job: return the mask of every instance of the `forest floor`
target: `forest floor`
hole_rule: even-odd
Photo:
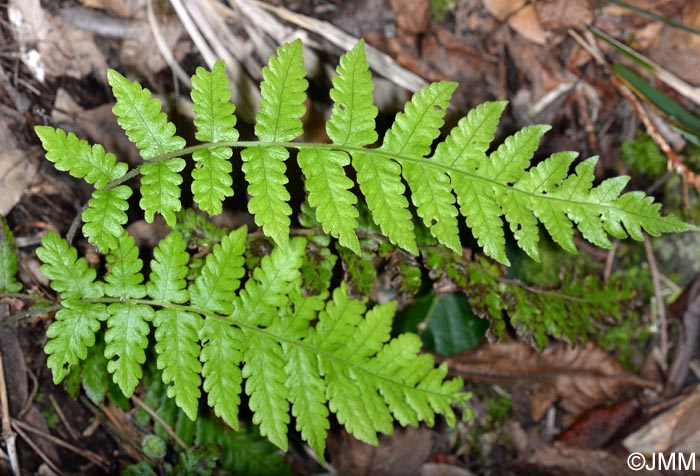
[[[327,141],[323,120],[328,117],[330,77],[340,55],[362,37],[374,50],[375,101],[385,127],[414,91],[431,81],[450,80],[459,84],[447,123],[452,124],[474,106],[489,100],[509,100],[499,135],[504,136],[532,123],[551,124],[537,157],[568,149],[582,157],[597,156],[596,179],[631,174],[630,189],[647,191],[665,204],[663,208],[697,224],[700,129],[678,133],[683,118],[663,110],[668,101],[655,102],[614,68],[621,64],[677,103],[688,115],[700,109],[700,2],[685,0],[588,1],[584,0],[275,0],[181,0],[148,4],[149,0],[9,0],[0,6],[0,209],[16,240],[23,292],[0,295],[0,349],[6,384],[0,391],[8,399],[22,474],[117,474],[141,461],[147,462],[125,474],[165,474],[176,465],[183,448],[172,440],[173,425],[155,423],[147,412],[156,411],[177,423],[172,404],[151,409],[146,388],[140,387],[132,400],[91,399],[79,378],[54,386],[42,348],[54,313],[31,311],[56,301],[40,271],[35,251],[45,233],[55,230],[64,237],[92,192],[85,184],[57,171],[45,158],[33,126],[48,125],[63,128],[104,147],[132,166],[142,160],[111,114],[114,101],[106,81],[107,68],[116,69],[155,92],[178,127],[192,122],[188,77],[215,58],[224,58],[238,84],[259,88],[262,67],[276,46],[295,37],[304,39],[311,84],[304,132],[306,141]],[[329,438],[326,465],[319,462],[297,436],[282,455],[251,430],[236,440],[243,449],[229,458],[255,461],[217,461],[217,474],[266,474],[274,455],[293,474],[464,476],[471,475],[636,475],[627,463],[630,453],[690,455],[700,451],[700,363],[697,344],[700,337],[700,249],[697,232],[640,243],[616,243],[609,252],[580,244],[580,256],[551,255],[540,265],[518,265],[508,278],[545,289],[558,289],[591,273],[607,284],[612,275],[622,276],[632,293],[617,316],[598,316],[593,330],[573,344],[550,339],[542,351],[509,328],[504,339],[490,340],[478,333],[477,346],[463,345],[440,357],[465,381],[474,415],[451,429],[444,426],[398,429],[374,447],[359,442],[335,425]],[[131,215],[128,228],[141,248],[150,249],[163,230]],[[242,130],[251,130],[254,95],[234,94]],[[141,441],[153,432],[168,444],[165,457],[147,456]],[[219,225],[253,224],[243,205],[227,211]],[[187,453],[200,467],[189,474],[212,474],[206,465],[217,458],[207,453]],[[76,244],[94,265],[100,258],[83,238]],[[12,474],[5,445],[1,445],[0,474]],[[651,67],[641,68],[632,53],[640,54]],[[649,474],[677,474],[653,469]],[[681,474],[700,474],[698,468]]]

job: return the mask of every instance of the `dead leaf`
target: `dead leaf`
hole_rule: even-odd
[[[329,460],[338,473],[348,476],[374,475],[379,476],[419,476],[421,465],[427,460],[430,454],[432,446],[432,432],[426,428],[407,427],[403,429],[397,429],[392,436],[382,436],[377,447],[359,441],[344,431],[330,432],[328,444]]]
[[[14,124],[11,118],[0,116],[0,150],[0,191],[0,214],[7,215],[17,203],[29,187],[34,179],[37,169],[37,160],[26,150],[22,150],[17,147],[13,135],[12,128]]]
[[[534,43],[541,45],[545,45],[549,38],[550,34],[542,28],[536,11],[534,5],[529,4],[512,15],[508,21],[508,25],[524,38]]]
[[[681,402],[654,418],[634,433],[626,437],[622,444],[631,452],[652,453],[668,451],[680,452],[686,450],[697,451],[698,446],[690,446],[696,444],[700,438],[700,387]]]
[[[467,381],[485,382],[524,387],[531,390],[530,406],[532,418],[538,421],[556,400],[560,399],[564,408],[573,415],[577,415],[610,399],[615,400],[625,390],[633,386],[654,387],[656,383],[630,374],[612,357],[592,342],[577,348],[570,348],[561,344],[553,345],[540,354],[529,346],[519,341],[504,341],[491,344],[486,344],[453,357],[446,359],[452,372],[463,377]]]
[[[516,12],[526,4],[526,0],[483,0],[484,7],[495,17],[504,22],[508,17]]]
[[[540,25],[546,30],[564,30],[570,28],[579,28],[587,26],[593,22],[594,18],[594,12],[592,6],[588,0],[539,0],[535,5]]]
[[[519,475],[558,476],[562,475],[573,476],[636,476],[640,474],[658,476],[669,474],[654,470],[641,472],[633,471],[627,464],[627,455],[617,456],[606,451],[572,447],[559,443],[555,443],[537,449],[532,455],[525,460],[516,461],[509,469]]]
[[[607,407],[597,408],[584,412],[563,432],[557,437],[557,441],[572,446],[590,448],[602,448],[609,443],[614,436],[624,427],[632,421],[640,416],[640,405],[638,399],[628,399]]]
[[[391,5],[395,13],[395,22],[398,29],[408,34],[417,35],[426,31],[430,25],[430,6],[428,0],[390,0]]]
[[[649,51],[649,57],[658,62],[670,71],[694,86],[700,86],[700,78],[697,72],[700,70],[700,35],[692,34],[665,24]],[[680,19],[683,24],[696,28],[700,27],[700,2],[687,2]]]
[[[10,0],[8,4],[8,15],[11,19],[15,39],[19,45],[21,58],[40,82],[44,82],[44,76],[49,77],[67,76],[81,78],[93,71],[103,74],[106,69],[105,58],[94,42],[94,37],[92,33],[72,26],[43,9],[39,0]]]
[[[445,463],[424,463],[420,469],[420,476],[473,476],[473,473],[463,468]]]

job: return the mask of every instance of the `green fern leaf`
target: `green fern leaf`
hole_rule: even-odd
[[[77,258],[77,250],[72,247],[55,232],[49,232],[42,240],[42,246],[37,249],[36,254],[43,263],[39,270],[50,280],[52,289],[60,293],[64,299],[92,299],[99,298],[104,295],[102,283],[96,282],[96,271],[88,266],[87,261],[83,258]]]
[[[241,374],[246,380],[245,392],[249,395],[249,408],[254,412],[253,423],[259,425],[260,433],[284,451],[287,451],[287,428],[290,420],[289,413],[289,405],[287,400],[286,377],[284,370],[285,363],[282,349],[279,343],[272,339],[259,333],[245,332],[245,348],[244,355],[245,363]]]
[[[150,280],[147,286],[148,295],[155,300],[163,302],[169,302],[179,304],[185,303],[189,297],[186,288],[186,278],[188,271],[189,254],[185,251],[187,244],[179,232],[172,232],[158,244],[153,253],[155,258],[151,261],[151,269]]]
[[[129,166],[125,163],[117,163],[114,155],[106,152],[102,146],[98,144],[90,146],[87,141],[78,139],[72,132],[67,134],[63,130],[45,126],[36,126],[35,131],[41,141],[48,160],[54,163],[57,170],[66,171],[72,176],[78,178],[83,178],[98,189],[103,189],[108,183],[124,176]]]
[[[199,275],[191,286],[189,291],[192,304],[201,309],[229,316],[233,310],[233,297],[240,284],[240,279],[244,274],[244,260],[243,256],[246,246],[246,227],[241,227],[223,238],[220,244],[215,245],[212,253],[207,256],[204,266]]]
[[[284,307],[290,293],[300,286],[300,275],[299,271],[302,265],[305,246],[305,240],[298,238],[291,241],[287,248],[276,247],[270,255],[264,257],[259,266],[253,272],[253,279],[247,281],[245,287],[233,303],[233,314],[238,321],[258,326],[269,326],[272,322],[272,318],[278,315],[277,308]]]
[[[202,326],[202,320],[200,316],[180,310],[170,309],[163,309],[156,311],[154,318],[157,360],[157,367],[162,370],[162,380],[168,387],[168,397],[175,398],[176,403],[187,415],[194,422],[196,418],[200,393],[199,389],[201,381],[199,375],[202,369],[199,358],[200,351],[199,338],[199,332]]]
[[[139,253],[132,236],[125,232],[118,240],[118,245],[107,258],[107,263],[109,272],[105,278],[106,283],[104,287],[105,294],[112,297],[117,297],[122,299],[129,298],[137,299],[142,298],[146,295],[146,288],[143,282],[143,276],[140,272],[142,268],[143,263],[138,257]]]
[[[321,224],[325,232],[337,238],[340,244],[360,254],[360,245],[354,230],[358,227],[357,218],[359,214],[355,206],[357,201],[355,196],[350,190],[354,183],[346,177],[343,167],[347,166],[351,161],[345,153],[337,151],[313,149],[301,149],[298,154],[298,163],[306,179],[305,184],[308,191],[308,200],[310,205],[315,208],[317,218]]]
[[[342,56],[337,70],[337,74],[333,79],[333,87],[330,92],[330,96],[333,101],[333,107],[330,119],[326,126],[327,134],[334,144],[342,145],[365,146],[373,144],[377,139],[377,134],[375,130],[375,121],[378,111],[374,105],[372,92],[374,87],[366,58],[364,40],[360,40],[355,47]]]
[[[329,413],[326,403],[325,392],[325,384],[318,372],[318,358],[315,353],[305,348],[283,344],[286,376],[285,386],[288,390],[288,398],[292,405],[292,414],[296,419],[296,428],[301,434],[303,439],[308,442],[316,455],[323,458],[327,433],[330,427],[328,419]]]
[[[433,158],[434,162],[446,165],[459,204],[461,213],[466,219],[467,224],[485,253],[503,263],[507,263],[504,249],[505,244],[499,210],[491,197],[492,193],[487,187],[477,190],[477,185],[469,178],[464,176],[464,173],[475,174],[480,165],[487,161],[485,153],[493,139],[501,115],[506,105],[505,101],[504,102],[485,103],[471,110],[466,117],[461,119],[445,140],[438,145]]]
[[[15,244],[13,235],[4,216],[0,214],[0,293],[8,293],[17,292],[22,289],[22,285],[16,281],[15,276],[17,272],[17,250]]]
[[[114,70],[108,70],[108,81],[117,100],[112,112],[118,117],[118,122],[129,138],[136,146],[145,160],[149,160],[183,148],[185,144],[185,140],[175,134],[176,128],[161,111],[161,105],[159,100],[151,98],[151,93],[135,82],[131,82]],[[180,157],[163,161],[147,163],[141,167],[142,180],[140,205],[145,212],[146,221],[151,223],[156,212],[161,213],[168,224],[172,227],[176,222],[174,212],[181,210],[179,185],[183,182],[179,173],[186,164]]]
[[[108,81],[116,99],[116,103],[112,110],[118,119],[118,123],[128,136],[131,142],[135,144],[144,159],[148,160],[181,149],[185,146],[185,140],[175,134],[176,130],[175,125],[168,121],[165,113],[161,112],[161,104],[159,100],[151,97],[151,92],[136,82],[132,82],[114,70],[109,70],[107,74]]]
[[[404,112],[397,115],[393,125],[386,135],[380,150],[407,157],[422,159],[430,153],[432,143],[439,135],[446,109],[457,84],[445,81],[432,84],[417,92],[406,106]],[[412,200],[416,207],[418,213],[434,237],[456,252],[461,253],[457,222],[457,212],[448,176],[442,171],[404,160],[401,163],[403,175],[412,191]]]
[[[305,111],[304,102],[306,98],[305,91],[309,83],[304,79],[306,72],[304,68],[301,41],[297,40],[280,47],[277,51],[277,57],[270,58],[269,64],[263,70],[264,81],[261,85],[262,100],[256,119],[255,132],[258,139],[264,142],[281,142],[293,140],[302,133],[301,118]],[[244,163],[242,168],[249,186],[248,190],[251,197],[248,207],[265,234],[273,239],[278,245],[285,246],[288,241],[291,209],[287,203],[290,197],[284,186],[287,182],[285,162],[289,155],[288,150],[280,146],[255,146],[244,149],[241,154]]]
[[[235,106],[229,102],[231,95],[228,85],[229,81],[223,61],[217,61],[211,72],[199,67],[192,79],[193,88],[191,93],[194,111],[197,117],[194,121],[197,131],[195,135],[198,140],[204,142],[238,141],[238,133],[235,128],[236,121]],[[222,210],[222,200],[233,195],[231,174],[232,166],[229,160],[233,151],[228,147],[213,147],[215,148],[200,149],[193,153],[196,167],[192,174],[193,178],[192,189],[194,199],[201,209],[212,215],[219,215]]]
[[[242,350],[244,343],[243,332],[238,328],[234,327],[230,321],[212,316],[207,316],[201,329],[199,335],[202,345],[200,359],[203,365],[201,374],[204,379],[203,388],[208,397],[208,404],[213,408],[216,415],[222,418],[233,428],[238,430],[239,426],[238,415],[238,410],[240,403],[240,395],[242,388],[242,376],[239,365],[243,358]]]
[[[153,320],[154,310],[149,306],[130,303],[119,304],[115,303],[108,306],[108,310],[110,315],[107,321],[108,328],[105,334],[105,356],[108,360],[108,371],[113,374],[113,379],[125,396],[130,397],[142,376],[141,365],[146,361],[145,350],[148,345],[148,336],[150,328],[147,322]]]
[[[183,179],[179,173],[186,165],[183,159],[177,158],[164,161],[147,163],[141,166],[141,193],[142,197],[139,204],[145,213],[145,218],[148,223],[152,223],[156,212],[161,214],[168,225],[174,226],[176,222],[175,212],[181,210],[180,195],[180,186]]]
[[[123,226],[128,220],[126,212],[129,206],[127,200],[132,194],[131,188],[125,185],[120,185],[114,188],[102,190],[95,190],[88,203],[88,207],[81,216],[84,222],[83,232],[90,242],[96,246],[100,251],[105,253],[118,246],[118,240],[125,232]]]
[[[46,333],[48,340],[44,350],[48,356],[47,365],[52,371],[54,384],[59,384],[70,372],[72,367],[80,361],[85,359],[89,348],[95,344],[95,334],[101,326],[100,321],[106,320],[108,316],[106,305],[82,302],[78,299],[63,299],[62,308],[56,313],[55,320],[49,327]]]

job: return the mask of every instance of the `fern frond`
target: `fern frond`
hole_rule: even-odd
[[[245,332],[244,366],[241,374],[246,380],[245,392],[249,395],[249,407],[254,412],[253,423],[259,425],[260,433],[284,451],[287,451],[287,428],[290,420],[289,413],[289,404],[287,400],[286,377],[284,370],[285,363],[282,349],[279,343],[261,334]]]
[[[150,279],[147,288],[148,295],[155,300],[180,304],[188,301],[189,296],[186,287],[186,278],[188,271],[189,254],[185,251],[187,244],[180,233],[176,231],[166,236],[153,251],[154,258],[151,262],[151,270]]]
[[[149,160],[164,154],[181,149],[185,146],[185,140],[177,135],[175,125],[167,120],[165,113],[161,112],[161,104],[159,100],[151,97],[151,93],[148,89],[142,88],[139,83],[130,81],[115,70],[108,70],[107,78],[117,102],[112,110],[118,120],[119,125],[123,129],[130,140],[138,149],[145,160]]]
[[[89,267],[87,261],[83,258],[77,258],[77,250],[72,247],[55,232],[49,232],[42,240],[42,246],[36,250],[37,255],[43,264],[40,268],[41,272],[50,280],[52,289],[60,293],[64,299],[90,299],[99,298],[104,295],[102,283],[95,282],[97,273],[93,268]]]
[[[199,335],[202,345],[200,357],[202,364],[203,389],[207,393],[209,406],[213,408],[216,415],[222,418],[234,429],[239,429],[238,410],[242,388],[242,375],[239,365],[243,359],[242,349],[245,343],[243,332],[229,321],[212,316],[207,316],[201,329]]]
[[[13,235],[4,216],[0,214],[0,293],[10,292],[9,293],[21,291],[22,285],[16,280],[15,276],[17,272],[17,251]]]
[[[73,133],[67,133],[62,130],[47,126],[36,126],[35,131],[41,141],[48,160],[54,163],[57,170],[66,171],[72,176],[78,178],[83,178],[97,189],[103,189],[110,182],[124,176],[129,166],[125,163],[117,163],[114,154],[106,153],[102,145],[96,144],[91,147],[87,141],[78,139]]]
[[[239,138],[235,127],[236,121],[235,106],[229,102],[232,93],[228,87],[229,81],[223,61],[217,61],[210,73],[200,66],[191,80],[193,87],[191,95],[196,116],[194,123],[197,129],[195,136],[201,142],[216,142],[235,141]],[[229,160],[233,151],[228,147],[214,148],[200,149],[193,153],[196,167],[192,174],[193,178],[192,189],[194,199],[201,209],[212,215],[219,215],[222,210],[222,200],[233,195],[231,174],[232,166]]]
[[[240,279],[245,274],[243,253],[245,249],[246,237],[246,227],[241,227],[223,238],[220,244],[215,245],[212,253],[207,256],[204,266],[199,275],[190,287],[189,292],[192,304],[201,309],[226,315],[232,314],[233,306],[233,294],[238,288],[240,284]]]
[[[168,387],[168,396],[175,399],[176,403],[187,415],[192,421],[196,419],[200,394],[200,373],[202,368],[199,358],[200,351],[199,332],[202,326],[202,318],[196,314],[174,309],[162,309],[155,312],[153,322],[156,329],[155,335],[156,343],[155,350],[158,355],[157,367],[162,370],[162,380]]]
[[[126,185],[120,185],[111,189],[95,190],[92,196],[88,202],[88,206],[82,214],[83,224],[83,232],[90,242],[96,246],[101,252],[106,253],[118,246],[118,240],[125,232],[123,226],[128,220],[126,212],[129,206],[127,200],[132,194],[131,188]]]
[[[401,180],[401,168],[399,164],[383,156],[356,152],[352,156],[352,165],[357,173],[357,181],[364,196],[368,207],[371,212],[373,221],[379,226],[383,234],[394,244],[416,255],[418,254],[411,213],[408,209],[408,202],[404,195],[405,188]]]
[[[389,153],[421,160],[430,153],[432,143],[439,135],[446,109],[457,84],[445,81],[432,84],[417,92],[406,105],[404,112],[397,114],[393,125],[387,133],[380,149]],[[419,215],[435,238],[456,252],[461,252],[454,200],[449,179],[445,172],[408,161],[403,161],[402,166],[403,175],[412,191],[411,197]]]
[[[333,79],[333,87],[330,92],[330,96],[333,101],[333,107],[330,119],[326,126],[327,134],[334,144],[342,145],[365,146],[373,144],[377,139],[377,134],[375,130],[375,119],[378,113],[377,109],[373,104],[373,91],[374,87],[365,54],[364,40],[360,39],[356,46],[342,56],[336,74]]]
[[[154,315],[153,309],[149,306],[130,303],[119,304],[115,303],[108,306],[109,317],[107,321],[108,328],[105,334],[105,356],[108,360],[108,371],[113,374],[113,379],[125,396],[130,397],[133,393],[142,375],[141,365],[146,361],[145,350],[148,345],[148,336],[150,329],[148,322],[152,320]]]
[[[48,356],[47,365],[52,371],[54,383],[59,384],[70,372],[71,368],[81,360],[85,359],[89,348],[95,344],[95,334],[101,326],[101,321],[108,319],[107,305],[95,303],[85,303],[77,299],[65,299],[62,303],[62,307],[56,314],[54,322],[50,325],[46,333],[48,340],[44,350]]]
[[[130,140],[139,150],[143,159],[148,160],[181,149],[185,146],[185,140],[175,134],[175,127],[161,110],[160,101],[151,97],[150,91],[141,87],[138,83],[130,81],[114,70],[108,70],[108,81],[117,100],[112,112],[117,116],[119,124]],[[141,168],[142,179],[140,207],[145,211],[146,222],[152,223],[156,212],[162,214],[167,223],[172,226],[176,223],[174,212],[181,210],[179,185],[183,182],[179,172],[186,166],[182,158],[174,158],[163,161],[144,164]]]
[[[144,276],[140,273],[143,263],[139,256],[138,248],[135,245],[134,238],[126,232],[118,239],[118,246],[107,257],[108,273],[105,278],[104,292],[107,296],[118,297],[123,299],[128,298],[138,299],[146,296],[146,288],[143,282]]]
[[[270,58],[269,64],[263,70],[264,80],[261,85],[262,99],[256,119],[255,132],[258,139],[264,142],[281,142],[293,140],[303,132],[301,118],[305,111],[304,104],[308,82],[304,78],[306,73],[303,62],[301,41],[297,40],[279,47],[276,57]],[[253,146],[243,150],[241,154],[243,162],[242,168],[249,186],[248,190],[251,197],[248,207],[259,227],[279,245],[284,246],[288,241],[291,209],[287,203],[290,197],[284,185],[288,182],[285,163],[289,155],[286,148],[278,146]]]

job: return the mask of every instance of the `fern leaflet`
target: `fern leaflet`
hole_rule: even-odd
[[[16,280],[15,275],[17,272],[17,251],[13,235],[3,215],[0,215],[0,293],[9,292],[9,293],[21,291],[22,285]]]
[[[308,83],[304,78],[306,72],[303,64],[301,40],[279,47],[276,57],[271,58],[268,66],[263,69],[264,80],[261,86],[262,99],[256,119],[255,134],[261,142],[282,142],[292,140],[301,134],[302,130],[301,118],[306,110],[303,104]],[[291,209],[287,203],[290,197],[284,186],[287,182],[285,162],[289,155],[286,148],[279,146],[254,146],[242,150],[243,170],[249,186],[249,192],[252,197],[249,203],[249,210],[255,217],[256,222],[278,245],[285,245],[288,239]]]
[[[231,94],[223,61],[218,61],[210,73],[200,66],[192,80],[193,89],[191,95],[194,104],[193,108],[197,117],[194,121],[197,131],[195,135],[198,140],[204,142],[216,142],[237,141],[238,133],[235,128],[236,121],[235,106],[229,102]],[[212,215],[219,215],[222,211],[222,200],[233,195],[231,174],[232,168],[229,160],[232,155],[231,147],[221,147],[196,150],[193,154],[196,167],[192,174],[193,178],[192,189],[194,199],[202,209]]]

